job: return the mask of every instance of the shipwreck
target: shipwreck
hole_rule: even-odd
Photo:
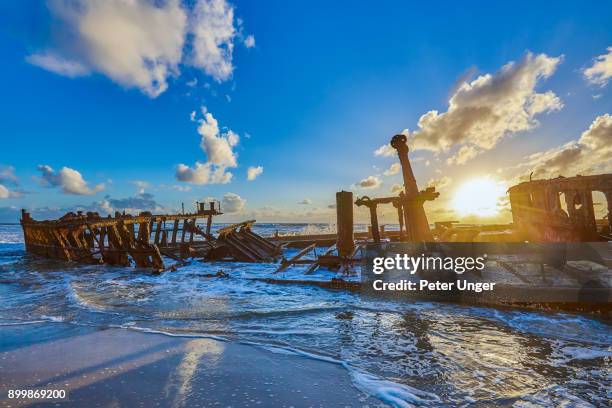
[[[68,213],[59,219],[47,221],[35,221],[26,210],[22,210],[21,224],[23,229],[26,251],[47,258],[86,263],[126,266],[134,265],[143,268],[151,268],[158,272],[174,268],[191,258],[201,258],[207,260],[216,260],[225,259],[249,262],[270,262],[280,255],[280,247],[252,232],[251,227],[255,221],[247,221],[227,226],[217,231],[217,237],[210,233],[213,217],[222,214],[218,201],[208,203],[196,203],[197,211],[193,213],[155,215],[148,212],[142,212],[136,216],[117,212],[114,216],[102,217],[97,213]],[[178,262],[167,268],[164,258]],[[205,220],[205,226],[198,226],[198,220]]]
[[[530,180],[510,187],[508,191],[513,223],[493,225],[469,225],[451,221],[429,222],[424,205],[440,197],[435,188],[419,189],[410,163],[406,135],[395,135],[389,143],[398,154],[404,185],[400,194],[383,197],[354,197],[351,191],[336,192],[336,232],[330,234],[261,236],[253,232],[254,219],[229,225],[212,232],[213,217],[223,214],[218,202],[196,203],[196,212],[175,214],[152,214],[146,211],[136,215],[120,213],[103,217],[96,213],[69,213],[56,220],[35,221],[26,210],[22,210],[21,222],[27,252],[47,258],[84,263],[149,268],[156,272],[172,270],[193,260],[210,261],[269,262],[278,264],[276,270],[270,277],[256,279],[276,284],[309,284],[331,289],[361,291],[368,283],[363,278],[368,259],[375,253],[379,256],[405,250],[402,244],[410,244],[420,253],[452,253],[454,244],[470,245],[472,251],[480,250],[489,252],[486,272],[466,277],[468,283],[496,281],[496,293],[469,299],[455,293],[443,299],[492,305],[549,307],[577,310],[594,310],[610,313],[612,277],[612,174],[553,178],[546,180]],[[389,230],[379,223],[378,210],[383,205],[392,206],[397,214],[397,229]],[[354,231],[354,206],[368,208],[370,221],[367,233]],[[603,193],[607,200],[607,216],[596,220],[592,195],[595,190]],[[334,278],[321,280],[308,276],[320,269],[339,272]],[[297,267],[305,279],[285,278],[285,271]],[[361,267],[361,281],[357,277],[356,267]],[[415,279],[432,277],[416,274]]]

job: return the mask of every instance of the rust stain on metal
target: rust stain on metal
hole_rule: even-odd
[[[196,213],[155,215],[148,212],[142,212],[136,216],[117,212],[114,216],[102,217],[97,213],[69,213],[56,220],[36,221],[23,209],[21,223],[23,229],[26,252],[47,258],[85,263],[129,266],[133,264],[140,268],[149,268],[159,272],[172,268],[167,268],[164,262],[164,257],[179,261],[173,267],[184,263],[188,258],[199,257],[208,260],[223,259],[253,262],[273,260],[280,252],[280,247],[261,237],[251,231],[252,221],[231,225],[220,230],[217,239],[211,233],[212,217],[223,214],[215,203],[197,203]],[[206,230],[201,229],[197,224],[199,219],[206,219]]]

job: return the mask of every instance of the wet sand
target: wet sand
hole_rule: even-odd
[[[0,327],[0,406],[26,406],[149,407],[159,406],[284,407],[350,406],[354,407],[383,405],[379,400],[368,397],[353,386],[347,370],[338,365],[287,354],[271,352],[261,347],[201,338],[173,337],[161,334],[139,332],[123,329],[98,329],[81,327],[60,323],[38,323]],[[64,400],[8,400],[7,395],[9,389],[65,389],[68,397]]]

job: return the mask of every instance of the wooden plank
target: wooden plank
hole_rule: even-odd
[[[310,266],[308,270],[304,273],[306,274],[310,274],[317,270],[321,265],[320,264],[318,260],[314,263],[314,264]],[[331,247],[326,250],[322,256],[328,256],[333,252],[337,249],[336,248],[337,244],[333,244]]]
[[[187,230],[186,225],[189,224],[189,220],[183,220],[181,235],[181,243],[184,243],[185,241],[185,237]]]
[[[176,240],[179,227],[179,220],[174,220],[174,224],[173,228],[172,233],[171,243],[174,244],[176,243]]]
[[[155,232],[154,241],[155,244],[159,244],[160,235],[163,222],[164,221],[159,220],[158,222],[157,220],[157,224]]]
[[[230,225],[225,227],[218,230],[218,233],[220,237],[227,234],[231,233],[240,228],[243,228],[250,229],[252,225],[257,221],[254,220],[250,220]]]
[[[197,226],[196,224],[197,220],[195,217],[190,224],[191,229],[190,227],[189,232],[190,232],[189,241],[191,243],[193,243],[194,239],[194,231]]]
[[[297,254],[289,260],[282,263],[280,267],[274,273],[278,273],[283,271],[293,264],[294,261],[296,261],[313,249],[316,247],[316,243],[313,243],[303,249]]]

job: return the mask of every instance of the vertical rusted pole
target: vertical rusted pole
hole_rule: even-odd
[[[163,224],[162,236],[161,238],[160,245],[163,247],[167,247],[168,232],[166,226],[166,222],[164,219]]]
[[[162,220],[160,219],[158,219],[156,220],[157,224],[155,232],[154,243],[157,244],[159,243],[160,236],[162,224]]]
[[[208,217],[207,219],[206,232],[207,235],[210,235],[211,231],[212,221],[212,212],[214,209],[214,202],[209,203],[209,206],[211,213]]]
[[[181,235],[181,243],[184,243],[185,241],[185,237],[187,230],[186,225],[188,224],[188,220],[187,219],[183,219]]]
[[[380,232],[377,215],[377,205],[373,204],[369,206],[371,221],[372,236],[375,243],[380,243]]]
[[[194,231],[195,230],[191,229],[190,230],[189,242],[192,243],[194,239]],[[193,227],[195,227],[196,226],[197,218],[194,218],[191,223],[190,225]]]
[[[176,240],[179,227],[179,221],[178,219],[174,221],[174,223],[172,233],[171,243],[174,244],[176,243]]]
[[[338,255],[342,257],[349,256],[353,253],[354,247],[353,220],[353,192],[342,191],[336,193],[337,225],[337,245]]]
[[[406,230],[408,238],[415,241],[432,241],[432,236],[422,202],[417,200],[419,193],[417,184],[411,166],[408,155],[409,149],[406,143],[407,139],[405,135],[400,134],[394,136],[391,141],[391,146],[397,151],[399,160],[401,165],[404,184],[404,191],[405,195],[408,200],[404,206],[404,215],[406,219]]]

